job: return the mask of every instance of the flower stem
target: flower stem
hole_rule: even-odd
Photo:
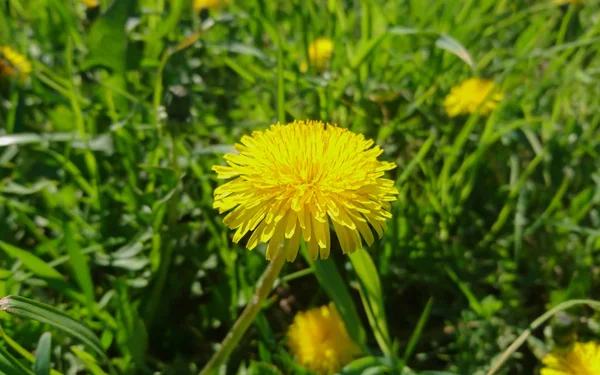
[[[246,306],[244,310],[226,336],[220,347],[203,369],[199,375],[211,375],[216,374],[219,368],[237,345],[252,322],[260,310],[264,301],[271,291],[275,281],[281,270],[285,261],[286,255],[281,246],[270,262],[267,268],[257,283],[255,292]]]

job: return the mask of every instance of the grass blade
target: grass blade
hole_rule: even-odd
[[[37,276],[48,279],[64,280],[62,275],[52,267],[47,264],[47,263],[30,252],[16,247],[7,243],[0,241],[0,248],[4,250],[9,257],[19,259],[28,270],[32,271]]]
[[[77,338],[90,347],[103,358],[106,358],[99,339],[86,327],[80,323],[54,307],[19,296],[8,296],[0,300],[0,311],[4,311],[12,315],[27,319],[30,319],[49,324]]]
[[[34,375],[34,373],[21,364],[15,357],[10,354],[7,350],[0,346],[0,373],[3,373],[13,375]]]
[[[81,360],[92,375],[109,375],[103,371],[97,363],[93,356],[86,352],[75,347],[71,347],[71,351]]]
[[[433,304],[433,298],[430,298],[427,303],[412,334],[406,349],[403,356],[402,363],[402,367],[404,367],[412,354],[421,335],[423,329],[430,315]]]
[[[455,282],[463,294],[464,294],[468,301],[470,306],[478,315],[482,316],[484,315],[482,306],[478,298],[476,297],[465,283],[461,281],[457,274],[451,269],[448,267],[444,267],[446,272],[451,279]]]
[[[40,337],[36,351],[36,355],[34,365],[34,369],[35,375],[50,375],[51,345],[51,333],[46,332]]]
[[[320,284],[334,303],[344,321],[349,334],[352,339],[360,345],[364,346],[366,339],[366,334],[361,322],[356,308],[344,281],[335,264],[331,258],[325,260],[313,261],[304,251],[305,257],[314,270]]]
[[[73,237],[72,225],[70,223],[66,223],[64,227],[64,241],[70,258],[71,264],[75,278],[87,301],[88,308],[92,313],[94,310],[94,306],[95,302],[94,291],[90,268],[86,259],[82,252],[80,247]]]
[[[348,256],[358,277],[361,298],[370,324],[376,339],[382,352],[389,356],[393,356],[392,344],[390,336],[385,312],[382,289],[376,266],[368,252],[362,249],[360,249]]]
[[[283,46],[281,45],[282,41],[279,40],[278,48],[277,71],[277,101],[278,121],[283,124],[285,121],[285,102],[284,79],[284,65]]]
[[[458,57],[471,67],[473,67],[473,61],[469,53],[464,46],[457,41],[453,38],[447,35],[443,34],[436,40],[435,45],[439,48],[447,51],[457,56]]]

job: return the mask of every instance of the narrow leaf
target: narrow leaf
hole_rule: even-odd
[[[360,375],[368,373],[386,373],[385,369],[389,369],[389,367],[382,364],[382,360],[379,358],[370,356],[357,359],[345,366],[339,374],[342,375]]]
[[[34,368],[35,375],[50,375],[51,346],[51,333],[45,332],[39,339],[35,357]]]
[[[92,375],[109,375],[103,371],[97,363],[93,356],[86,352],[75,347],[71,347],[71,351],[81,360]]]
[[[461,281],[457,275],[453,270],[446,266],[445,269],[450,278],[456,283],[459,288],[463,293],[467,299],[471,308],[475,311],[478,315],[483,316],[483,309],[480,302],[477,298],[471,291],[465,283]]]
[[[473,61],[469,53],[464,46],[457,41],[453,38],[447,35],[443,34],[436,41],[436,46],[449,52],[457,56],[471,67],[473,66]]]
[[[102,349],[99,339],[86,327],[80,323],[54,307],[19,296],[8,296],[0,300],[0,311],[4,311],[12,315],[27,319],[30,319],[49,324],[77,338],[90,347],[105,359],[106,356]]]
[[[11,375],[33,375],[35,374],[20,363],[20,362],[5,349],[0,345],[0,373],[3,373]]]
[[[12,258],[16,258],[20,260],[26,268],[33,272],[37,276],[50,279],[58,279],[63,280],[63,277],[60,273],[50,266],[43,260],[39,258],[30,252],[16,247],[7,243],[0,241],[0,247]]]
[[[76,280],[79,286],[86,298],[88,308],[90,312],[94,311],[94,307],[95,301],[93,284],[90,269],[87,261],[79,245],[75,240],[73,236],[72,224],[68,223],[64,225],[64,240],[70,259],[73,272],[75,275]]]
[[[359,67],[369,55],[379,44],[384,39],[387,34],[383,33],[372,38],[365,43],[361,45],[358,51],[350,63],[350,68],[355,69]]]
[[[356,308],[344,281],[341,276],[335,264],[331,258],[325,260],[313,261],[304,250],[305,258],[313,268],[319,282],[328,295],[335,304],[338,311],[343,319],[350,337],[361,346],[365,346],[366,336],[365,330],[360,319]]]
[[[433,298],[430,298],[426,305],[412,334],[406,349],[403,356],[402,363],[404,365],[406,365],[416,346],[423,330],[431,312],[432,307],[433,303]]]
[[[391,341],[386,318],[383,298],[383,294],[380,281],[376,267],[369,253],[362,249],[360,249],[348,256],[358,277],[360,292],[364,307],[366,311],[369,322],[379,346],[383,353],[390,356],[393,354]]]

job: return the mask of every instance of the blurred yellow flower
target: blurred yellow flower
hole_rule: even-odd
[[[583,0],[555,0],[555,3],[558,5],[562,5],[571,4],[575,5],[576,4],[582,4],[583,2]]]
[[[323,72],[326,68],[333,55],[334,46],[334,42],[330,39],[326,38],[316,38],[308,47],[308,54],[310,63],[313,68],[318,72]],[[308,69],[307,63],[303,62],[300,67],[301,72],[306,72]]]
[[[541,375],[596,375],[600,374],[600,345],[594,342],[583,343],[577,342],[567,352],[554,352],[547,355],[542,361],[545,367],[541,371]]]
[[[10,47],[6,46],[0,46],[0,73],[4,76],[15,76],[18,74],[21,79],[24,80],[28,77],[32,70],[31,64],[24,55],[17,52]]]
[[[359,347],[349,336],[343,322],[336,309],[334,303],[297,313],[288,331],[288,346],[299,364],[318,374],[326,375],[335,373],[362,353]]]
[[[99,6],[99,1],[97,0],[81,0],[82,3],[88,8],[95,8]]]
[[[499,92],[492,92],[496,87],[494,82],[490,80],[478,78],[470,78],[463,82],[459,85],[452,88],[450,92],[445,99],[444,104],[447,114],[452,117],[464,114],[473,114],[479,107],[481,115],[486,115],[496,108],[499,101],[503,99],[503,94]]]
[[[198,12],[203,9],[217,9],[225,5],[229,1],[227,0],[194,0],[193,3],[193,7],[194,11]]]
[[[396,200],[397,191],[392,180],[383,178],[385,171],[395,168],[395,163],[378,161],[377,157],[384,151],[372,141],[342,128],[317,121],[297,121],[286,125],[272,125],[267,131],[254,131],[251,136],[244,136],[235,147],[239,154],[226,154],[225,158],[230,166],[214,166],[213,170],[217,172],[220,179],[235,179],[215,189],[213,206],[221,213],[232,210],[222,221],[231,229],[237,229],[232,241],[238,243],[248,232],[253,231],[247,243],[247,248],[251,250],[260,242],[268,243],[266,258],[270,260],[281,243],[289,261],[293,261],[297,255],[301,236],[307,244],[312,259],[329,257],[330,250],[330,221],[333,226],[344,253],[351,253],[362,247],[361,235],[369,246],[374,242],[371,226],[381,238],[386,227],[386,218],[390,218],[390,202]]]

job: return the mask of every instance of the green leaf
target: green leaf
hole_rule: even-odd
[[[274,365],[269,363],[252,361],[248,370],[248,375],[282,375],[282,372]]]
[[[43,260],[34,255],[29,251],[23,250],[7,243],[0,241],[0,247],[12,258],[16,258],[20,260],[26,268],[33,272],[36,275],[43,278],[52,279],[63,280],[63,277],[60,273],[50,266]]]
[[[72,223],[66,223],[64,226],[64,242],[70,258],[72,269],[79,286],[85,296],[87,301],[88,309],[93,313],[95,304],[94,289],[91,274],[87,261],[79,245],[73,237]]]
[[[34,369],[35,375],[50,375],[51,346],[51,333],[46,332],[41,335],[36,349],[36,353],[34,365]]]
[[[71,347],[71,351],[81,360],[92,375],[109,375],[101,369],[98,365],[96,361],[93,356],[86,352],[75,347]]]
[[[456,283],[459,288],[463,293],[467,299],[471,308],[479,315],[483,317],[484,313],[483,309],[480,302],[465,283],[461,281],[454,271],[448,267],[444,267],[449,277]]]
[[[365,330],[359,317],[357,310],[351,297],[345,282],[342,278],[332,258],[329,258],[324,260],[314,261],[308,256],[307,251],[302,251],[306,259],[313,268],[319,282],[328,295],[335,304],[338,311],[343,319],[350,337],[357,343],[364,347],[366,340]],[[303,243],[302,248],[305,250],[305,246]]]
[[[382,41],[387,34],[383,33],[372,38],[368,41],[360,46],[360,49],[356,53],[353,59],[351,60],[350,65],[351,68],[354,69],[358,68],[364,61],[368,56]]]
[[[385,357],[384,359],[371,356],[366,357],[360,358],[353,361],[347,365],[340,371],[339,375],[349,375],[376,374],[380,374],[391,368],[384,363]]]
[[[436,40],[435,44],[437,47],[445,50],[457,56],[471,67],[473,66],[473,61],[469,53],[464,46],[457,41],[453,38],[447,35],[443,34]]]
[[[278,121],[281,123],[285,123],[285,96],[284,75],[283,77],[284,69],[284,58],[283,47],[280,40],[278,46],[277,83],[277,105]]]
[[[34,275],[45,280],[51,288],[79,302],[85,302],[85,298],[68,284],[60,273],[50,265],[30,252],[0,241],[0,248],[4,250],[10,257],[18,259],[22,262],[24,267],[31,271]]]
[[[388,328],[384,305],[382,289],[377,269],[368,252],[360,248],[349,256],[358,278],[361,298],[371,327],[380,348],[385,355],[393,356],[392,343]]]
[[[433,303],[433,298],[430,298],[427,303],[412,334],[406,349],[403,356],[402,363],[403,367],[407,363],[415,348],[421,335],[423,329],[431,312],[432,307]]]
[[[30,186],[24,186],[19,184],[12,181],[8,181],[4,186],[0,186],[0,192],[7,194],[24,195],[30,195],[38,193],[50,186],[53,186],[52,182],[44,179],[38,181]]]
[[[107,358],[102,349],[99,339],[86,327],[80,323],[54,307],[19,296],[8,296],[0,300],[0,311],[4,311],[12,315],[27,319],[30,319],[49,324],[63,331],[80,340],[91,348],[104,358]]]
[[[20,361],[10,354],[7,350],[0,346],[0,373],[4,373],[8,375],[34,375],[34,373],[21,364]]]
[[[110,7],[92,26],[87,39],[87,46],[89,54],[83,63],[81,68],[85,70],[93,66],[100,65],[110,69],[118,73],[124,73],[126,68],[126,57],[127,43],[128,39],[125,26],[131,10],[136,3],[131,0],[120,0],[118,1],[113,1]]]
[[[354,69],[358,68],[375,48],[389,35],[404,36],[409,35],[438,36],[435,45],[439,48],[450,52],[458,57],[470,66],[473,67],[473,61],[467,49],[455,39],[445,34],[442,34],[434,31],[403,27],[391,27],[387,31],[376,36],[361,45],[360,48],[350,62],[350,67]]]
[[[128,353],[139,367],[145,367],[146,350],[148,343],[148,337],[145,325],[136,308],[131,304],[131,300],[128,296],[126,285],[120,280],[114,284],[119,297],[118,302],[117,322],[119,329],[117,333],[117,340],[123,352]]]
[[[87,149],[95,151],[100,151],[110,155],[114,152],[114,146],[112,141],[112,137],[108,134],[103,134],[85,141],[79,136],[73,133],[50,133],[46,134],[42,133],[18,133],[20,134],[15,134],[0,136],[0,147],[4,147],[14,145],[41,144],[45,144],[53,142],[66,142],[70,143],[71,147],[79,149]]]

